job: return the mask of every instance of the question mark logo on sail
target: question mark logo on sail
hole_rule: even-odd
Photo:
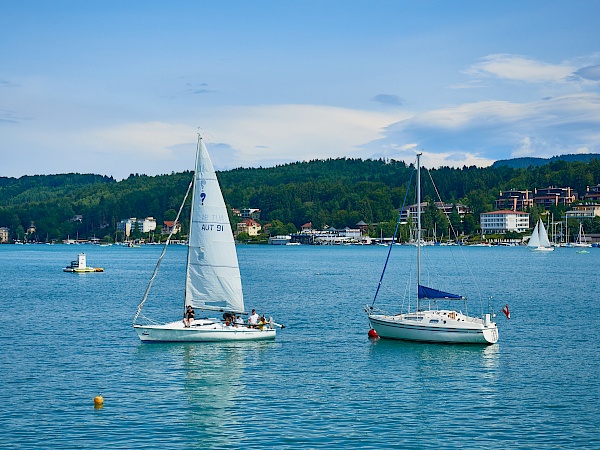
[[[203,205],[206,197],[206,193],[204,191],[205,186],[207,181],[203,180],[201,182],[201,191],[202,191],[200,195],[201,200],[201,204]]]

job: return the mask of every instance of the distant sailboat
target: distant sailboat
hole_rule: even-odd
[[[543,223],[540,219],[536,224],[533,231],[530,239],[527,246],[530,251],[543,252],[548,252],[554,250],[549,240],[548,235]]]
[[[392,314],[376,311],[371,304],[365,307],[371,327],[379,337],[393,339],[416,341],[446,343],[493,344],[498,341],[498,329],[489,312],[481,317],[473,317],[453,309],[441,309],[421,308],[422,302],[444,300],[465,302],[465,309],[467,299],[462,296],[446,292],[423,285],[421,278],[421,247],[423,243],[421,225],[421,207],[417,211],[417,237],[416,241],[417,253],[416,262],[417,268],[416,291],[417,295],[416,310],[398,314]],[[417,154],[417,205],[421,205],[420,158],[421,154]]]
[[[235,245],[226,207],[213,165],[200,135],[199,134],[194,178],[187,191],[192,193],[192,201],[186,270],[185,291],[181,313],[189,306],[199,310],[223,313],[228,317],[245,313],[240,273]],[[204,318],[196,319],[188,326],[181,320],[164,324],[157,324],[153,320],[146,318],[146,325],[137,323],[175,227],[173,227],[162,252],[141,303],[134,318],[133,326],[140,339],[145,342],[191,342],[257,340],[274,339],[276,335],[276,327],[284,327],[271,321],[260,322],[255,326],[235,323],[217,318]],[[188,194],[187,193],[174,222],[177,224]]]
[[[571,245],[574,247],[591,247],[591,243],[588,243],[585,237],[582,224],[580,222],[578,236],[576,242]]]

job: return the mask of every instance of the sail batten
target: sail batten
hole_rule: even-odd
[[[199,137],[195,179],[193,193],[192,216],[190,222],[188,249],[188,261],[186,279],[185,302],[200,310],[220,310],[234,312],[244,312],[244,304],[240,274],[235,245],[226,207],[215,171],[201,137]]]

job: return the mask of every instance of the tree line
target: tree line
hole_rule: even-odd
[[[414,171],[414,165],[395,160],[338,158],[286,164],[268,168],[240,168],[217,173],[228,208],[260,208],[262,224],[271,222],[284,231],[298,228],[310,221],[316,229],[329,225],[336,228],[353,227],[361,220],[369,224],[379,224],[370,231],[375,237],[382,233],[389,237],[395,227],[399,208],[416,203],[415,188],[407,184]],[[187,172],[153,176],[133,174],[120,182],[106,176],[87,174],[40,175],[15,178],[0,177],[0,226],[9,227],[14,239],[23,236],[33,221],[36,228],[36,239],[40,241],[60,240],[77,235],[81,238],[96,237],[107,240],[114,238],[117,222],[130,217],[154,217],[160,226],[164,220],[173,220],[193,173]],[[589,163],[556,161],[537,167],[522,168],[500,167],[479,168],[474,166],[459,168],[442,167],[423,172],[423,199],[431,204],[424,216],[424,228],[447,233],[448,218],[462,233],[477,233],[479,213],[490,211],[501,190],[530,190],[552,186],[572,188],[581,195],[587,186],[600,184],[600,160],[592,159]],[[466,204],[473,213],[462,220],[453,213],[447,218],[432,205],[438,198],[437,191],[442,201],[453,204]],[[564,208],[559,206],[550,210],[556,219],[562,216]],[[535,207],[531,210],[533,222],[543,212]],[[586,225],[588,232],[596,232],[594,222]],[[183,232],[187,229],[187,219],[183,219]],[[182,216],[189,216],[189,203]],[[231,216],[234,225],[241,219]],[[73,220],[76,215],[81,216],[81,221]],[[430,177],[434,180],[437,193],[431,182]]]

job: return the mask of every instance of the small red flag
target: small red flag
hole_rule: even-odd
[[[510,312],[508,306],[508,304],[506,304],[504,308],[503,307],[502,312],[506,315],[507,319],[510,319]]]

